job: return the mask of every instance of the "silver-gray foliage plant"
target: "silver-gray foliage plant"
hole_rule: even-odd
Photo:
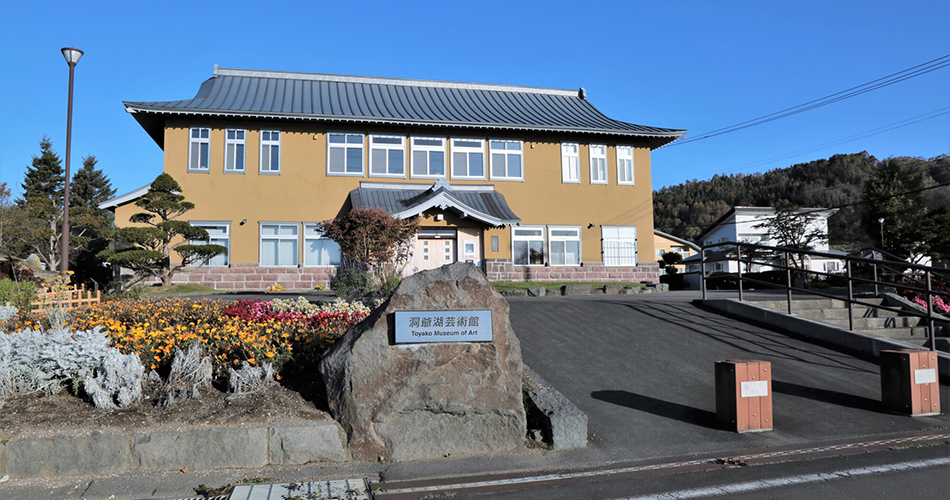
[[[19,313],[16,307],[9,305],[0,305],[0,322],[6,321],[14,317]]]
[[[229,378],[228,382],[229,390],[233,394],[227,398],[232,399],[246,394],[263,391],[268,387],[276,384],[275,372],[271,363],[265,363],[259,367],[251,366],[247,361],[243,361],[241,368],[237,370],[229,369]]]
[[[88,393],[96,406],[111,408],[114,404],[100,406],[107,398],[102,391],[108,391],[106,387],[117,388],[111,394],[119,399],[119,405],[126,406],[137,400],[140,393],[145,370],[136,356],[123,356],[117,349],[110,347],[110,341],[104,332],[98,329],[72,332],[64,329],[47,333],[32,331],[26,331],[0,335],[0,400],[18,393],[31,392],[57,393],[65,382],[72,382],[76,389],[88,379],[95,380],[97,370],[111,375],[98,375],[101,383]],[[122,395],[118,395],[119,387],[123,388]],[[109,381],[105,386],[100,384],[105,383],[107,377]],[[119,367],[120,362],[128,366]],[[107,359],[109,368],[104,367]]]
[[[169,375],[164,388],[165,393],[160,402],[162,406],[171,406],[179,399],[200,399],[200,389],[211,387],[213,371],[211,358],[203,356],[202,345],[195,343],[185,352],[176,350]]]
[[[102,360],[102,364],[94,370],[92,374],[84,378],[83,383],[84,390],[91,398],[96,407],[105,408],[126,407],[140,400],[142,396],[145,370],[138,356],[130,354],[121,354],[117,349],[110,349]]]

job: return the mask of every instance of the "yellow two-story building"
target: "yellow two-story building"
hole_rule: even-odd
[[[654,257],[650,152],[681,137],[686,131],[637,125],[608,118],[588,102],[584,91],[513,86],[217,68],[212,77],[203,83],[194,99],[163,102],[125,102],[126,108],[164,151],[164,170],[178,181],[186,198],[197,206],[184,217],[208,230],[212,242],[226,246],[230,252],[176,277],[176,282],[200,282],[219,289],[261,289],[277,282],[294,291],[327,284],[340,262],[339,246],[321,235],[315,224],[355,208],[380,208],[398,217],[418,217],[422,228],[414,242],[407,273],[462,260],[477,264],[493,280],[658,281],[658,269]],[[102,204],[116,212],[116,224],[127,224],[137,198],[147,191],[147,186]]]

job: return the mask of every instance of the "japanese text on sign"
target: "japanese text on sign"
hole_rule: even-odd
[[[492,342],[491,310],[460,310],[458,311],[395,311],[395,344],[420,343],[451,342]]]

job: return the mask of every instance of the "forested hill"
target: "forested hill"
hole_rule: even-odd
[[[807,207],[836,207],[861,200],[864,182],[882,162],[866,152],[852,154],[844,154],[763,173],[751,174],[718,175],[706,181],[688,181],[683,184],[663,188],[653,193],[655,228],[691,241],[734,206],[772,206],[789,203]],[[859,206],[843,208],[829,220],[829,240],[833,248],[856,249],[874,244],[861,227],[860,218],[863,207]],[[950,174],[950,157],[943,155],[929,160],[910,157],[890,158],[905,169],[919,175],[925,187],[937,183],[936,178],[946,183]],[[946,196],[946,188],[927,193],[928,201],[938,202],[933,196]]]

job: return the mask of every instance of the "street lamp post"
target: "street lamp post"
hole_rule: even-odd
[[[70,193],[70,168],[71,146],[71,131],[72,113],[74,70],[76,65],[84,53],[78,49],[70,47],[66,47],[61,49],[63,55],[69,67],[68,105],[67,120],[66,153],[64,195],[64,209],[62,227],[61,242],[60,271],[65,274],[68,270],[69,262],[69,226],[68,213]]]
[[[884,244],[884,226],[883,226],[885,219],[882,217],[878,219],[879,225],[880,223],[881,239],[881,250],[883,250]]]

